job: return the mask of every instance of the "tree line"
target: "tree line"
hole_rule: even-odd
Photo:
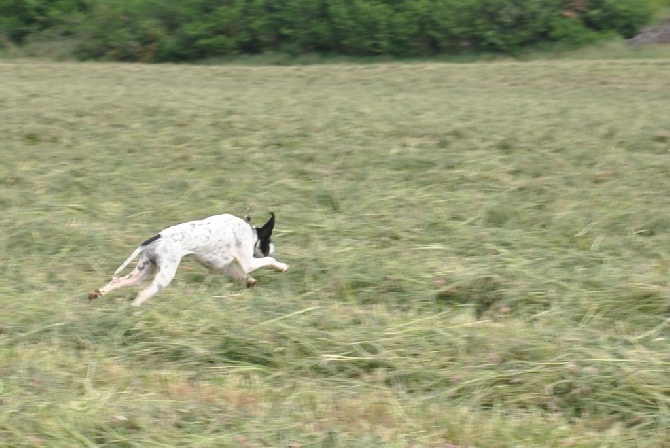
[[[577,46],[614,36],[630,37],[653,19],[656,10],[665,0],[0,0],[0,38],[18,45],[36,36],[45,35],[71,38],[76,41],[75,54],[81,59],[156,62],[191,61],[214,57],[272,52],[295,54],[312,53],[359,56],[385,55],[403,57],[419,57],[466,52],[489,52],[514,53],[528,47],[549,44]]]

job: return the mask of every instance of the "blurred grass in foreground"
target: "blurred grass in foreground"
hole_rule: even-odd
[[[670,377],[668,271],[670,267],[668,196],[670,189],[670,61],[663,60],[506,62],[468,65],[407,64],[288,67],[220,67],[15,63],[0,63],[0,253],[0,439],[8,446],[392,446],[396,447],[597,446],[666,446],[669,434]],[[257,223],[275,211],[277,258],[292,265],[288,273],[260,272],[256,289],[246,291],[192,262],[184,262],[173,284],[138,310],[129,309],[134,290],[124,290],[93,303],[84,300],[88,289],[102,285],[137,244],[168,225],[217,213],[243,214],[248,205]]]

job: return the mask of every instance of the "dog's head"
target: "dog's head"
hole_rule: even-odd
[[[256,232],[258,237],[254,248],[254,257],[264,257],[272,255],[274,252],[274,245],[270,242],[275,220],[274,213],[271,213],[270,219],[261,227],[255,227]]]

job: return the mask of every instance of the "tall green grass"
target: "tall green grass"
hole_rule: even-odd
[[[670,141],[668,61],[663,60],[506,62],[467,65],[408,64],[277,67],[14,63],[0,63],[0,297],[0,439],[7,446],[316,446],[331,447],[666,446],[669,435],[670,219],[667,215]],[[135,290],[121,290],[93,303],[86,300],[86,292],[103,284],[137,244],[168,225],[217,213],[243,214],[248,206],[256,223],[275,211],[277,258],[292,265],[288,273],[258,272],[258,287],[248,291],[185,260],[173,284],[138,310],[128,306]]]

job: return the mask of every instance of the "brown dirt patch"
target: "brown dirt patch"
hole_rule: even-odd
[[[640,33],[634,37],[628,40],[629,43],[637,45],[646,44],[670,44],[670,18],[659,24],[645,29]]]

